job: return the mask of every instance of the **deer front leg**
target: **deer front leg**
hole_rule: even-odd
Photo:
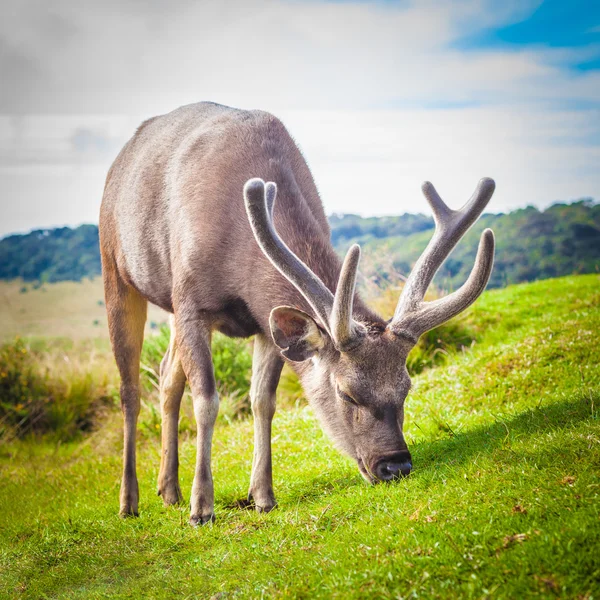
[[[161,434],[161,460],[158,481],[158,493],[162,498],[165,506],[177,504],[183,501],[178,475],[178,430],[180,406],[185,387],[186,377],[180,360],[174,319],[170,319],[171,337],[168,349],[161,363],[160,372],[160,398],[162,429]]]
[[[195,473],[191,496],[191,510],[190,523],[194,526],[214,521],[214,492],[211,465],[211,452],[213,431],[218,412],[219,402],[215,384],[210,345],[211,336],[209,325],[200,319],[179,319],[176,312],[177,340],[181,362],[191,388],[194,411],[197,427],[197,451]]]
[[[257,335],[254,340],[253,367],[250,396],[254,420],[254,452],[251,479],[248,499],[254,502],[257,512],[268,512],[274,508],[276,504],[272,482],[271,431],[272,420],[275,412],[276,400],[276,391],[283,365],[283,361],[278,350],[270,340],[264,335]]]

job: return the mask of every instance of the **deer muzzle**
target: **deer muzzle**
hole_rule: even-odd
[[[376,482],[395,480],[409,475],[412,469],[412,459],[409,451],[404,451],[392,455],[381,458],[376,462],[372,471],[376,478]]]

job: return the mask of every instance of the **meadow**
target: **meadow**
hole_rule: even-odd
[[[2,315],[0,337],[5,343],[0,354],[0,595],[10,598],[280,598],[600,598],[600,350],[600,275],[581,275],[489,290],[464,314],[425,338],[409,359],[414,386],[407,400],[405,430],[415,467],[409,478],[389,485],[367,485],[352,462],[338,453],[321,431],[292,374],[287,370],[278,398],[280,408],[274,419],[274,484],[279,506],[267,515],[244,509],[252,456],[252,422],[247,405],[249,343],[217,338],[215,367],[224,403],[215,434],[213,466],[217,519],[213,525],[190,528],[187,505],[165,508],[155,492],[161,445],[154,375],[167,335],[157,314],[145,345],[142,371],[145,392],[139,431],[140,518],[122,520],[117,517],[122,448],[116,377],[102,321],[101,293],[88,293],[97,283],[55,284],[24,292],[15,282],[0,288],[13,307]],[[181,422],[180,475],[184,498],[189,499],[195,454],[195,440],[190,401],[186,398]],[[381,296],[379,309],[389,315],[393,293]]]

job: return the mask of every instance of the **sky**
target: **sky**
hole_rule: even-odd
[[[381,1],[252,0],[240,1],[86,0],[3,0],[0,6],[0,236],[32,229],[97,222],[105,176],[117,153],[142,120],[192,102],[209,100],[241,108],[256,108],[272,112],[284,122],[305,155],[328,213],[353,213],[367,216],[429,211],[420,191],[421,182],[429,179],[452,208],[464,204],[483,175],[495,178],[498,188],[487,210],[498,213],[533,204],[538,208],[583,197],[600,198],[600,3],[593,0],[525,0]]]

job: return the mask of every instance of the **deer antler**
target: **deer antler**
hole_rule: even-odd
[[[361,251],[358,245],[354,244],[347,252],[340,274],[332,309],[330,323],[333,337],[338,348],[342,350],[348,350],[357,345],[363,337],[365,332],[364,327],[353,319],[353,301],[358,267]]]
[[[244,187],[244,195],[246,210],[255,238],[262,250],[272,263],[302,294],[314,310],[317,316],[330,335],[339,350],[346,350],[355,345],[362,336],[363,327],[352,318],[352,307],[358,264],[360,257],[360,249],[356,244],[348,251],[341,270],[335,296],[312,270],[295,255],[279,236],[273,225],[273,212],[278,186],[273,182],[265,182],[261,179],[255,178],[247,181]]]
[[[448,320],[462,311],[475,301],[485,288],[492,272],[494,252],[494,234],[489,228],[482,233],[473,270],[463,286],[448,296],[432,302],[423,301],[426,292],[435,274],[443,262],[466,232],[478,218],[488,203],[495,189],[494,180],[487,178],[482,178],[470,200],[459,210],[452,210],[444,203],[431,183],[426,181],[422,186],[423,192],[433,211],[436,228],[434,236],[415,265],[404,287],[390,326],[391,330],[416,342],[421,335]]]

